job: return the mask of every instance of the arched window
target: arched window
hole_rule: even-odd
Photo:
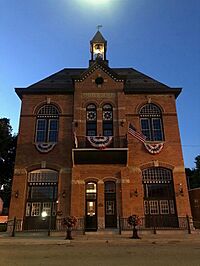
[[[56,143],[58,138],[58,124],[59,114],[58,110],[55,106],[48,104],[46,104],[40,108],[37,114],[36,131],[36,135],[35,139],[36,143]]]
[[[97,115],[96,106],[93,104],[89,104],[86,109],[86,136],[96,136],[97,134]]]
[[[39,169],[34,171],[33,171],[28,174],[28,184],[27,199],[25,217],[25,229],[43,229],[48,228],[50,216],[51,216],[51,228],[55,228],[56,210],[56,202],[58,195],[57,196],[58,182],[58,172],[53,170],[47,169]]]
[[[150,103],[143,106],[140,111],[140,116],[141,130],[144,136],[145,135],[146,136],[146,140],[151,141],[160,141],[164,140],[164,136],[162,122],[162,113],[159,107],[155,105]]]
[[[103,107],[103,113],[102,111],[103,117],[103,136],[113,136],[113,109],[111,105],[109,104],[105,104]]]
[[[175,202],[174,186],[173,181],[172,170],[160,167],[152,167],[154,168],[149,168],[142,171],[143,182],[144,190],[144,201],[145,221],[147,227],[155,226],[166,227],[177,227],[177,216]]]

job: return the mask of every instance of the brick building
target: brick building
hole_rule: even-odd
[[[196,187],[196,188],[189,189],[189,197],[190,201],[191,209],[194,225],[194,227],[200,229],[200,187]]]
[[[26,88],[17,88],[16,92],[22,101],[18,142],[13,185],[13,190],[9,215],[10,219],[15,216],[21,221],[22,229],[48,228],[50,222],[52,228],[56,228],[60,220],[67,215],[75,215],[79,220],[85,219],[85,230],[95,230],[107,228],[118,228],[120,216],[122,220],[133,214],[143,217],[144,227],[148,228],[154,225],[161,227],[179,227],[180,217],[191,216],[189,201],[187,190],[176,110],[176,99],[181,92],[181,88],[172,88],[159,82],[132,68],[111,68],[106,57],[107,47],[107,42],[98,30],[90,43],[91,58],[87,68],[64,69]]]

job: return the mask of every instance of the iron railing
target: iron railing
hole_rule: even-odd
[[[168,217],[166,223],[166,218],[160,218],[160,223],[157,222],[152,219],[151,223],[148,223],[148,222],[147,218],[143,217],[140,218],[140,222],[138,226],[137,225],[138,230],[151,229],[153,230],[158,229],[182,229],[186,230],[190,227],[191,227],[190,221],[188,216],[184,217]],[[120,222],[121,228],[122,231],[131,230],[132,228],[128,223],[127,218],[120,218]]]
[[[112,141],[108,147],[106,148],[127,148],[128,146],[127,140],[127,136],[126,135],[124,136],[118,136],[112,137]],[[77,136],[77,147],[78,149],[85,148],[94,148],[87,139],[87,137],[83,136]]]
[[[140,223],[137,227],[138,230],[145,230],[149,229],[156,233],[156,230],[163,230],[161,229],[170,230],[174,229],[179,230],[187,230],[190,235],[191,231],[191,228],[195,228],[193,226],[193,222],[200,224],[200,221],[192,221],[192,218],[188,216],[184,217],[178,217],[176,223],[174,219],[171,220],[171,225],[166,227],[161,224],[160,226],[157,224],[149,226],[146,226],[146,220],[145,216],[140,218]],[[45,231],[45,229],[35,229],[23,230],[23,220],[14,218],[14,219],[8,221],[7,226],[7,231],[11,236],[15,236],[15,232],[26,231],[35,231],[33,232],[41,231]],[[120,235],[122,231],[128,231],[132,230],[132,225],[131,227],[128,223],[127,218],[122,217],[118,217],[118,227],[119,233]],[[77,223],[73,230],[82,232],[84,235],[85,231],[85,218],[83,217],[77,219]],[[56,220],[56,225],[55,229],[52,229],[49,231],[54,232],[62,232],[66,231],[66,227],[63,223],[63,220],[64,219],[60,218]],[[46,232],[48,229],[47,227]]]

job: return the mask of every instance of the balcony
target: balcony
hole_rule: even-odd
[[[123,164],[123,165],[127,163],[127,153],[128,155],[127,137],[125,136],[113,137],[112,138],[108,145],[105,145],[105,147],[94,147],[88,139],[87,137],[83,136],[78,136],[77,139],[77,147],[72,149],[72,156],[74,165],[79,164]]]

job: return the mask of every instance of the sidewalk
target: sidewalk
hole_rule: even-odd
[[[66,240],[64,236],[52,236],[48,237],[47,235],[28,235],[18,234],[14,237],[10,237],[7,233],[0,233],[0,245],[84,245],[90,244],[94,245],[99,244],[125,245],[142,245],[163,244],[170,245],[175,244],[196,245],[200,244],[200,233],[192,234],[162,234],[140,235],[142,239],[131,239],[131,234],[121,235],[94,235],[90,234],[82,235],[71,235],[75,238],[72,240]]]

